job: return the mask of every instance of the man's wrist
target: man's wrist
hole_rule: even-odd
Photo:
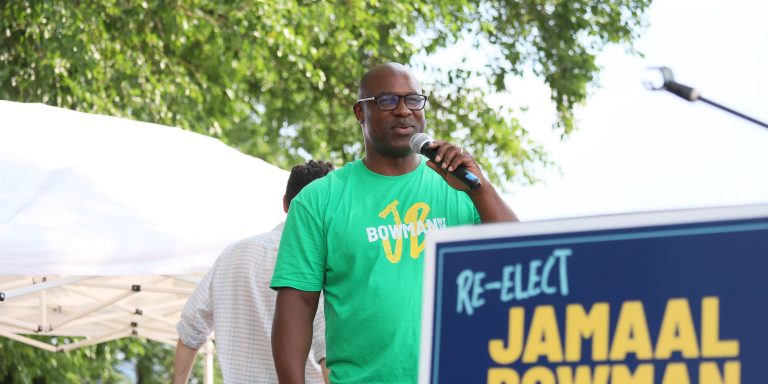
[[[480,184],[480,187],[474,190],[464,190],[472,200],[478,199],[482,199],[488,196],[492,196],[496,190],[491,183],[487,179],[483,178]]]

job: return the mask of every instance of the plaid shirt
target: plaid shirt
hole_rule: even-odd
[[[244,239],[226,248],[198,285],[186,304],[177,327],[182,344],[197,350],[204,344],[212,329],[215,331],[216,348],[223,377],[225,383],[278,383],[271,350],[271,330],[277,293],[269,288],[283,227],[282,223],[270,232]],[[322,374],[318,361],[325,357],[325,328],[323,306],[321,301],[314,321],[312,346],[305,370],[307,383],[323,383]]]

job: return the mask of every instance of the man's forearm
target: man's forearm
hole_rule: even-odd
[[[520,221],[514,212],[501,197],[493,185],[489,183],[485,183],[478,191],[467,192],[479,213],[483,223],[515,221]]]
[[[279,381],[285,384],[304,383],[304,370],[311,345],[313,322],[319,298],[319,292],[306,292],[288,288],[282,288],[278,291],[272,333],[272,350]]]
[[[173,366],[173,384],[184,384],[188,383],[191,371],[195,361],[197,350],[188,347],[179,340],[177,343]]]

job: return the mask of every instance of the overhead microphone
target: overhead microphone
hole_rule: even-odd
[[[699,91],[693,88],[679,83],[674,80],[674,76],[670,68],[663,67],[658,67],[650,68],[649,79],[643,82],[646,88],[653,91],[664,90],[668,91],[686,100],[693,102],[699,100],[708,104],[763,127],[768,128],[766,123],[708,99],[702,96]]]
[[[434,141],[433,138],[426,134],[422,133],[415,133],[410,140],[410,147],[413,152],[421,154],[433,161],[437,163],[435,160],[437,153],[435,149],[428,147]],[[468,170],[462,165],[461,165],[452,170],[451,174],[472,190],[477,190],[482,186],[479,178]]]
[[[675,81],[672,71],[666,67],[649,68],[648,77],[643,83],[647,90],[666,90],[688,101],[695,101],[701,98],[699,91],[691,87],[679,83]]]

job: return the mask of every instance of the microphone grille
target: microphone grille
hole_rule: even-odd
[[[411,137],[410,142],[410,147],[414,153],[421,153],[421,149],[425,144],[434,141],[429,135],[422,133],[416,133]]]

